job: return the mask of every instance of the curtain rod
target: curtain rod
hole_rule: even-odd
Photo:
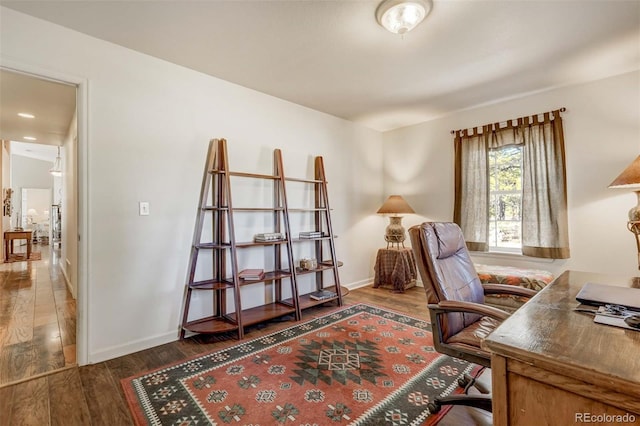
[[[540,115],[545,113],[538,113],[540,114],[536,114],[529,116],[520,117],[516,119],[513,119],[504,121],[497,123],[500,124],[507,123],[526,118]],[[561,112],[565,112],[566,111],[566,107],[562,107],[557,110],[557,111]],[[455,134],[456,130],[452,130],[451,129],[450,134]],[[467,129],[459,129],[458,131],[463,131]],[[479,127],[483,127],[481,126],[476,126],[476,128]],[[549,111],[552,112],[554,111]]]

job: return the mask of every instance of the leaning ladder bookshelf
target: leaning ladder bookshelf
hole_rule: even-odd
[[[317,300],[312,299],[310,293],[299,295],[299,303],[301,310],[333,300],[337,301],[338,305],[342,306],[343,289],[340,284],[338,267],[342,266],[342,262],[337,261],[335,246],[335,236],[333,232],[327,187],[327,182],[323,158],[317,155],[314,162],[314,179],[286,177],[285,182],[290,183],[296,182],[306,185],[310,185],[314,194],[314,205],[307,208],[288,208],[288,215],[299,213],[312,213],[314,217],[315,232],[321,235],[315,238],[301,238],[293,239],[293,243],[313,243],[315,256],[318,261],[317,265],[314,269],[298,270],[296,281],[301,275],[310,274],[315,274],[315,292],[327,291],[335,295]],[[324,272],[330,272],[333,277],[333,285],[325,286]]]
[[[332,301],[342,305],[342,290],[337,269],[341,264],[336,260],[334,237],[331,224],[324,168],[321,156],[315,159],[315,180],[285,178],[280,149],[274,150],[274,171],[271,175],[229,171],[226,139],[212,139],[210,143],[204,170],[197,215],[189,262],[189,268],[180,334],[182,340],[187,332],[209,334],[235,332],[239,340],[244,337],[244,327],[283,316],[292,316],[296,321],[302,318],[302,309]],[[314,212],[316,229],[322,232],[322,237],[308,240],[292,238],[286,189],[288,180],[314,185],[315,207],[307,209],[295,209],[299,212],[308,211]],[[237,242],[233,215],[238,212],[253,213],[259,212],[272,214],[273,233],[282,234],[284,238],[273,241]],[[232,201],[232,180],[238,178],[266,180],[273,182],[273,207],[250,207],[234,208]],[[251,249],[273,250],[273,268],[258,279],[241,279],[238,258],[238,250]],[[323,275],[324,271],[333,271],[333,287],[328,287],[336,296],[322,300],[313,300],[307,295],[298,295],[297,275],[316,273],[316,289],[323,290]],[[275,295],[272,302],[247,309],[243,308],[242,288],[246,286],[263,285],[272,283]],[[315,252],[318,259],[324,259],[314,269],[302,271],[295,267],[292,245],[304,241],[315,243]],[[192,297],[195,291],[206,291],[211,293],[212,314],[190,320]],[[203,280],[196,279],[198,264],[203,262],[204,252],[210,252],[210,277]],[[206,219],[210,219],[210,235],[204,235]],[[227,305],[229,299],[233,301],[234,307],[232,313]],[[323,250],[323,243],[328,243],[328,250]]]

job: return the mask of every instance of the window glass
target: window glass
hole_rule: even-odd
[[[499,250],[518,251],[521,247],[521,221],[522,199],[522,148],[518,146],[509,146],[489,151],[489,186],[490,190],[489,197],[489,242],[490,250]]]

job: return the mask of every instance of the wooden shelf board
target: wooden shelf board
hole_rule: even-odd
[[[250,178],[263,179],[267,179],[278,180],[282,178],[280,176],[264,174],[260,174],[243,172],[229,172],[229,176],[242,177]]]
[[[325,270],[329,270],[333,268],[333,266],[331,265],[318,264],[318,267],[314,269],[309,270],[305,270],[301,269],[298,267],[296,267],[296,274],[298,275],[302,275],[309,274],[322,271]]]
[[[206,205],[208,206],[205,206],[201,209],[208,211],[228,211],[229,209],[228,207],[224,206],[216,207],[218,206],[212,206]]]
[[[291,277],[291,272],[284,270],[282,271],[273,271],[265,272],[265,275],[263,279],[255,280],[247,280],[239,279],[239,283],[241,286],[246,285],[271,281],[278,279],[289,278]]]
[[[284,207],[234,207],[233,209],[234,211],[245,212],[267,212],[280,211],[284,211]]]
[[[332,238],[329,236],[322,236],[324,237],[305,238],[293,238],[292,241],[293,242],[315,241],[320,240],[329,240]]]
[[[324,303],[336,301],[338,298],[337,296],[333,298],[321,300],[316,300],[312,299],[307,295],[301,295],[299,298],[299,305],[301,310],[302,310],[318,305],[324,304]]]
[[[236,323],[229,319],[224,317],[208,317],[198,320],[189,322],[183,327],[185,330],[197,333],[220,333],[237,330],[238,326]]]
[[[283,244],[287,243],[288,239],[284,239],[282,240],[278,240],[259,242],[237,242],[236,245],[237,248],[241,248],[259,246],[272,245],[279,244]]]
[[[199,281],[189,284],[190,287],[195,290],[220,290],[234,288],[233,283],[228,281],[205,280],[203,281]]]
[[[299,296],[299,305],[301,310],[302,310],[318,305],[338,300],[337,296],[333,298],[321,300],[315,300],[310,298],[308,294],[304,294]],[[349,290],[345,287],[341,287],[341,294],[342,298],[349,294]],[[331,291],[335,291],[335,286],[324,287],[323,290]],[[291,303],[291,299],[287,299],[282,302]]]
[[[200,243],[195,246],[195,247],[199,249],[226,249],[231,248],[231,245],[227,243],[220,244],[218,243]]]
[[[286,177],[285,179],[286,181],[297,182],[305,183],[320,184],[325,182],[322,180],[308,179],[298,178]]]
[[[327,211],[327,208],[289,208],[288,211],[291,212],[320,212]]]
[[[242,311],[242,318],[243,326],[259,323],[267,320],[277,318],[289,314],[295,314],[295,308],[279,303],[275,302],[270,304],[260,306],[248,309]]]
[[[327,260],[319,262],[319,265],[325,265],[330,267],[334,265],[333,264],[331,260]],[[342,267],[344,264],[342,261],[338,261],[337,264],[338,267]]]

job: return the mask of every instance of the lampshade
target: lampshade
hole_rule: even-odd
[[[53,167],[48,171],[54,176],[61,176],[62,173],[61,166],[60,148],[58,145],[57,152],[57,156],[55,160]]]
[[[640,156],[638,156],[610,185],[609,184],[609,188],[619,188],[640,189]]]
[[[379,6],[376,12],[376,16],[378,23],[391,32],[397,34],[403,34],[410,31],[418,25],[430,12],[432,8],[432,0],[385,0]]]
[[[37,215],[37,211],[33,208],[29,208],[31,209],[28,209],[27,214],[33,216],[33,215]]]
[[[609,185],[609,188],[623,188],[635,190],[637,197],[637,205],[630,209],[628,215],[630,222],[640,222],[640,155]],[[640,239],[638,249],[640,250]]]
[[[391,195],[380,208],[377,212],[379,214],[404,214],[415,213],[415,212],[408,203],[404,200],[402,196],[398,195]]]

